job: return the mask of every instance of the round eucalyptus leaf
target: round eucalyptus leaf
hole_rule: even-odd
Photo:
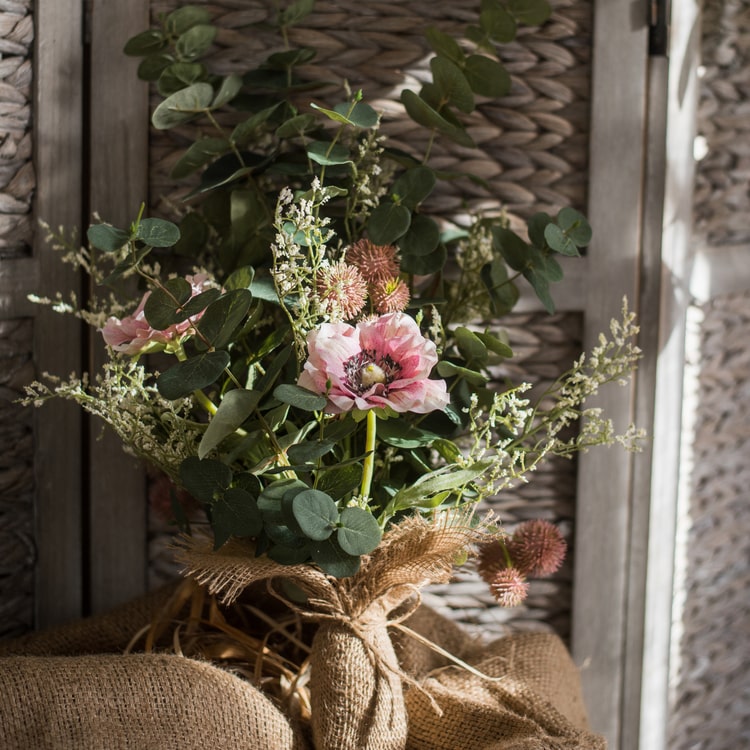
[[[214,26],[206,24],[199,24],[192,27],[180,35],[175,46],[178,53],[184,60],[189,61],[196,59],[205,53],[212,45],[216,36],[218,29]]]
[[[167,44],[166,40],[162,32],[156,29],[152,29],[140,33],[129,39],[126,43],[123,50],[125,55],[137,57],[144,57],[162,50]]]
[[[178,35],[182,34],[192,27],[201,24],[208,24],[211,20],[211,14],[207,9],[194,5],[186,5],[169,13],[166,18],[166,27],[172,33]]]
[[[345,552],[336,541],[334,536],[319,542],[311,541],[308,545],[313,561],[327,574],[339,578],[343,578],[353,576],[359,571],[361,563],[359,556],[353,556]]]
[[[210,459],[201,460],[196,456],[189,456],[180,464],[179,473],[182,486],[194,497],[201,502],[212,503],[217,497],[221,497],[232,482],[232,472],[229,466],[221,462]]]
[[[434,83],[441,93],[441,98],[464,113],[471,113],[474,108],[474,98],[471,86],[460,68],[453,62],[447,58],[438,55],[429,62],[433,76]]]
[[[198,355],[183,362],[179,362],[161,374],[157,379],[157,387],[162,396],[170,400],[174,400],[188,396],[194,391],[208,386],[214,383],[228,365],[230,360],[229,354],[225,351],[214,351]]]
[[[403,272],[418,275],[428,275],[440,271],[445,265],[447,258],[447,250],[443,245],[439,245],[436,249],[427,255],[422,256],[414,255],[402,255],[400,266]]]
[[[503,96],[509,93],[511,85],[510,75],[502,64],[483,55],[472,55],[467,58],[463,71],[472,90],[481,96],[496,98]]]
[[[330,166],[351,163],[352,159],[349,150],[345,147],[338,144],[332,144],[328,142],[319,141],[315,141],[307,145],[307,154],[310,159],[323,166]]]
[[[294,384],[282,384],[277,386],[273,393],[275,398],[282,402],[305,411],[320,411],[325,408],[327,401],[326,397],[302,387]]]
[[[169,96],[157,106],[152,115],[152,124],[157,129],[167,129],[186,122],[209,108],[214,96],[213,88],[209,83],[202,82],[193,84]]]
[[[140,221],[136,230],[135,237],[151,247],[171,247],[179,241],[180,237],[180,231],[177,225],[165,220],[157,218],[145,218]]]
[[[91,245],[97,249],[106,252],[114,252],[120,249],[129,241],[130,237],[129,233],[108,224],[97,224],[89,226],[87,233],[87,238]]]
[[[163,286],[152,291],[145,303],[144,314],[149,325],[157,331],[165,330],[170,326],[184,319],[181,313],[182,307],[190,298],[192,290],[190,283],[182,277],[175,277],[166,281]]]
[[[344,552],[356,556],[368,554],[378,546],[382,537],[382,532],[379,525],[374,517],[369,511],[355,506],[345,508],[340,514],[340,525],[337,531],[337,540]]]
[[[379,205],[371,214],[367,227],[369,239],[376,245],[388,245],[393,243],[406,233],[411,223],[411,211],[406,206],[391,202],[386,202]]]
[[[432,218],[419,214],[412,215],[409,231],[397,241],[403,255],[416,256],[426,256],[435,251],[440,241],[440,231],[438,225]]]
[[[434,171],[428,167],[421,165],[407,170],[394,181],[390,192],[398,198],[398,202],[413,210],[428,197],[435,187],[436,179]]]
[[[321,541],[330,537],[334,530],[339,518],[339,512],[336,504],[330,496],[323,492],[314,489],[310,489],[299,493],[294,498],[292,504],[292,511],[297,522],[305,535],[310,539],[317,541]]]

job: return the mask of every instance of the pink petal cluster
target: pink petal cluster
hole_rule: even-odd
[[[308,359],[298,380],[298,385],[328,396],[327,412],[333,413],[389,407],[396,412],[426,413],[444,408],[449,402],[445,381],[429,379],[430,372],[437,362],[436,346],[422,335],[416,322],[408,315],[401,313],[391,313],[360,322],[355,326],[344,323],[324,323],[308,335]]]
[[[191,329],[203,315],[202,311],[179,323],[162,330],[155,330],[148,324],[144,312],[145,305],[151,293],[149,290],[143,297],[133,313],[120,319],[113,316],[108,319],[101,330],[105,342],[116,351],[132,356],[142,354],[145,349],[156,350],[181,337]],[[192,289],[191,298],[215,285],[206,273],[185,276]]]

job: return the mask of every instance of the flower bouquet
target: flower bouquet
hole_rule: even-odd
[[[321,748],[404,748],[408,738],[403,685],[422,690],[397,660],[388,628],[415,635],[402,621],[417,608],[423,585],[448,581],[456,564],[479,552],[481,572],[501,604],[515,605],[524,597],[527,576],[555,571],[565,546],[552,525],[533,521],[508,538],[496,518],[476,512],[483,500],[522,480],[549,456],[568,456],[594,445],[637,442],[637,430],[617,436],[609,420],[583,403],[605,383],[628,377],[638,357],[633,316],[626,309],[594,351],[580,359],[533,403],[526,383],[500,384],[492,375],[513,352],[498,320],[514,308],[521,283],[528,283],[548,311],[555,310],[549,285],[563,278],[558,256],[577,256],[590,241],[591,230],[583,215],[571,208],[533,215],[525,229],[515,231],[502,213],[471,216],[463,226],[431,211],[430,200],[444,183],[476,178],[431,167],[432,142],[443,137],[469,150],[473,145],[466,118],[481,101],[507,93],[511,82],[497,55],[497,45],[512,40],[518,23],[542,23],[550,11],[544,0],[488,0],[460,39],[429,28],[431,78],[418,93],[406,88],[399,97],[406,114],[428,132],[426,154],[392,148],[381,133],[381,116],[361,92],[337,89],[306,74],[316,51],[287,44],[245,74],[216,75],[202,61],[217,32],[206,9],[187,5],[163,17],[159,26],[128,40],[125,53],[143,58],[138,71],[164,98],[153,111],[153,127],[164,130],[194,126],[194,139],[174,167],[173,176],[193,181],[176,221],[140,215],[126,228],[98,222],[88,229],[88,247],[50,230],[51,241],[107,291],[81,310],[75,300],[51,300],[100,329],[111,356],[100,376],[32,384],[26,400],[38,404],[50,398],[68,398],[110,423],[128,449],[159,469],[200,504],[201,514],[188,514],[175,495],[171,510],[183,533],[176,544],[187,574],[231,603],[247,588],[262,582],[293,611],[318,625],[310,651],[310,713],[314,743]],[[296,0],[272,20],[282,40],[314,10],[312,0]]]

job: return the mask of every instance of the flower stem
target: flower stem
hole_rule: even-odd
[[[369,498],[374,471],[376,437],[377,427],[376,423],[377,417],[374,409],[367,410],[367,425],[365,449],[366,458],[365,456],[360,495],[364,505]]]

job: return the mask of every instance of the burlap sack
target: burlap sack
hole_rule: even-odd
[[[237,750],[304,750],[304,740],[278,708],[250,683],[208,664],[173,655],[131,654],[64,657],[6,657],[0,661],[0,746],[5,750],[211,750],[218,748]]]

